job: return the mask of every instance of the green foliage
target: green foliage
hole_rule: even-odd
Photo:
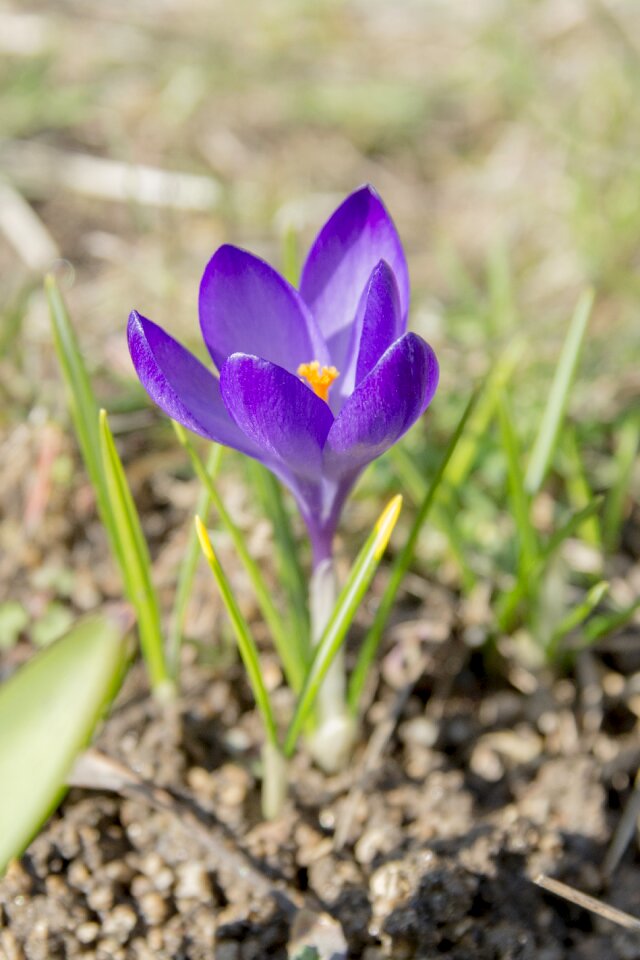
[[[11,859],[19,855],[64,794],[66,778],[77,754],[90,739],[96,724],[118,689],[127,661],[126,629],[128,617],[121,614],[97,614],[80,622],[67,634],[34,657],[0,687],[0,869],[1,874]]]
[[[385,626],[402,582],[412,563],[418,539],[456,451],[478,398],[478,393],[474,393],[468,402],[430,485],[427,489],[419,506],[408,537],[402,550],[396,559],[374,620],[361,647],[357,662],[349,683],[348,700],[351,712],[355,714],[359,707],[360,699],[368,673],[377,652]]]
[[[274,602],[272,596],[258,565],[251,555],[243,535],[230,516],[211,478],[207,472],[187,432],[176,422],[172,421],[178,440],[187,452],[196,475],[206,490],[217,513],[229,535],[251,581],[257,600],[266,622],[270,629],[289,683],[295,691],[300,689],[308,657],[308,645],[306,635],[295,632],[292,634],[288,631]]]
[[[142,652],[146,662],[153,687],[158,695],[163,697],[172,695],[173,684],[168,672],[163,646],[163,639],[159,604],[152,580],[150,556],[140,520],[108,422],[106,411],[101,409],[99,417],[99,427],[103,470],[106,482],[115,539],[119,545],[119,553],[124,559],[121,569],[127,596],[136,611]]]
[[[607,474],[610,484],[606,497],[594,493],[594,482],[584,458],[579,427],[567,418],[593,300],[591,292],[580,298],[571,320],[548,391],[541,381],[536,394],[548,397],[540,410],[526,410],[512,381],[525,352],[517,335],[493,364],[475,408],[452,456],[430,512],[450,560],[456,566],[463,594],[469,595],[479,581],[490,581],[493,622],[485,623],[485,636],[489,642],[523,628],[536,641],[538,656],[550,662],[562,662],[582,646],[633,616],[633,611],[607,611],[608,589],[602,573],[607,553],[618,545],[638,444],[638,420],[631,415],[617,427],[617,436]],[[398,481],[407,489],[416,505],[427,495],[429,473],[406,445],[391,454]],[[494,263],[492,302],[501,303],[503,315],[513,315],[510,286]],[[570,559],[576,537],[591,548],[591,569],[572,570]],[[393,601],[384,596],[363,651],[374,636],[377,643]],[[393,575],[394,596],[402,577]]]
[[[95,493],[99,512],[115,559],[120,570],[128,597],[137,614],[141,645],[154,689],[159,696],[169,695],[173,687],[164,652],[159,607],[152,581],[150,557],[137,512],[120,458],[111,434],[105,411],[99,411],[89,375],[67,310],[55,279],[49,275],[45,281],[56,352],[65,383],[73,425],[87,471]]]
[[[588,291],[580,300],[573,315],[556,369],[554,378],[529,461],[524,485],[528,493],[535,494],[540,490],[556,450],[572,387],[594,300],[593,292]]]
[[[218,560],[205,527],[200,517],[196,516],[196,530],[200,545],[216,581],[235,633],[237,643],[257,705],[261,713],[266,734],[270,742],[277,747],[278,743],[277,731],[270,698],[262,676],[259,653],[249,627],[239,607],[231,585]]]
[[[188,542],[178,572],[167,653],[168,662],[173,677],[178,675],[180,649],[183,641],[185,619],[198,563],[201,553],[196,527],[190,524]],[[214,481],[219,469],[224,448],[216,444],[212,445],[205,469],[208,476]],[[212,498],[207,488],[202,485],[195,510],[196,515],[207,519],[212,505]]]
[[[398,517],[403,499],[398,495],[392,499],[380,516],[352,567],[348,578],[339,596],[328,623],[316,648],[306,676],[293,719],[286,734],[284,750],[286,756],[290,756],[294,750],[296,741],[312,708],[324,678],[333,660],[346,638],[347,632],[379,564]],[[366,673],[366,664],[360,671]]]

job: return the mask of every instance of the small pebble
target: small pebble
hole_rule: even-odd
[[[162,927],[155,927],[150,930],[147,935],[147,942],[150,949],[155,953],[159,953],[164,947],[164,937]]]
[[[165,865],[164,861],[157,852],[151,852],[142,858],[139,868],[142,873],[149,877],[153,877],[157,875]]]
[[[190,768],[187,774],[187,781],[190,788],[195,794],[209,798],[212,798],[215,793],[215,784],[213,779],[208,771],[201,767],[196,766]]]
[[[163,892],[167,891],[172,887],[174,879],[174,875],[169,867],[163,867],[153,879],[153,884],[156,890]]]
[[[208,875],[203,865],[197,862],[185,862],[176,868],[176,883],[174,892],[177,898],[194,899],[203,902],[211,899],[211,887]]]
[[[137,938],[131,942],[130,947],[136,960],[157,960],[157,955],[150,947],[147,942],[141,938]]]
[[[81,860],[75,860],[68,866],[67,876],[70,885],[81,890],[85,890],[91,878],[91,875],[86,865]]]
[[[377,900],[381,900],[393,907],[397,902],[407,896],[410,891],[410,881],[406,871],[401,863],[392,861],[383,865],[375,871],[370,880],[370,888],[372,896]]]
[[[112,882],[116,882],[127,886],[131,881],[134,875],[133,869],[125,860],[114,860],[104,865],[103,869],[105,874]]]
[[[129,935],[136,925],[138,919],[135,910],[130,906],[126,904],[118,904],[104,919],[102,932],[117,939],[120,943],[124,943],[128,940]]]
[[[225,764],[220,769],[216,778],[217,798],[219,802],[227,806],[237,807],[244,804],[250,784],[250,776],[244,769],[234,764]]]
[[[65,880],[62,876],[55,874],[46,877],[45,884],[47,896],[53,899],[60,899],[64,897],[68,890],[67,884]]]
[[[95,887],[87,893],[87,901],[91,909],[99,913],[110,910],[113,904],[113,891],[111,887],[104,885]]]
[[[98,960],[125,960],[125,952],[113,938],[108,937],[98,942],[96,956]]]
[[[401,843],[403,836],[402,831],[392,825],[391,827],[375,826],[368,828],[361,836],[355,846],[355,855],[358,862],[364,865],[370,865],[379,854],[388,853]]]
[[[439,730],[437,723],[430,719],[424,716],[418,716],[403,724],[399,730],[399,735],[403,742],[412,746],[429,748],[434,746],[438,738]]]
[[[138,899],[139,906],[144,918],[149,925],[156,926],[162,923],[167,915],[167,903],[157,892],[154,891],[142,894]]]
[[[79,942],[86,945],[93,943],[97,940],[101,931],[99,923],[92,921],[88,921],[81,924],[76,929],[75,934]]]
[[[137,899],[138,899],[147,894],[153,890],[153,883],[149,877],[139,874],[132,879],[130,887],[132,895]]]

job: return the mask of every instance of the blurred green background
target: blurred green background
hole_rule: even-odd
[[[122,418],[113,424],[130,437],[131,483],[140,492],[152,476],[154,501],[170,499],[153,450],[172,445],[171,433],[147,404],[132,375],[124,334],[127,314],[134,306],[194,347],[197,343],[196,295],[202,268],[218,244],[231,240],[281,265],[287,241],[297,235],[302,251],[339,199],[363,182],[372,182],[382,195],[405,242],[413,284],[411,325],[434,344],[442,365],[441,387],[431,412],[406,443],[408,473],[386,460],[365,478],[365,490],[409,489],[430,474],[472,386],[510,343],[522,346],[509,397],[523,450],[530,448],[570,316],[583,289],[593,285],[597,300],[568,413],[586,487],[567,495],[576,460],[562,461],[532,511],[541,531],[587,491],[612,489],[627,469],[611,550],[623,543],[622,522],[633,516],[639,477],[634,470],[640,386],[638,302],[640,287],[640,6],[633,0],[400,0],[396,3],[292,0],[127,0],[58,0],[0,5],[0,587],[6,599],[39,572],[43,602],[30,616],[48,616],[53,598],[82,608],[98,598],[91,582],[64,581],[71,546],[76,569],[91,553],[77,529],[91,512],[83,498],[72,444],[50,425],[66,417],[40,280],[54,262],[100,394]],[[513,520],[505,506],[506,468],[495,423],[480,453],[474,478],[455,505],[455,530],[444,516],[423,551],[442,582],[474,595],[479,583],[509,577]],[[166,572],[176,560],[166,536],[176,524],[170,513],[147,523],[152,543],[167,554]],[[612,574],[620,607],[634,600],[627,565]],[[348,516],[360,539],[380,500]],[[53,464],[44,494],[36,484],[47,455]],[[171,488],[175,509],[184,516],[189,501]],[[584,534],[596,552],[607,532]]]

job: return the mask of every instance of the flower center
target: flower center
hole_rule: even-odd
[[[328,403],[328,398],[329,390],[334,380],[339,377],[339,373],[335,366],[320,366],[319,362],[315,360],[308,363],[300,364],[297,370],[297,375],[307,380],[314,393],[324,401]]]

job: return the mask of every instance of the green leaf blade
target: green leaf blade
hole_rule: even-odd
[[[566,411],[594,301],[594,291],[587,291],[580,299],[573,314],[556,369],[548,399],[533,447],[525,478],[526,489],[531,494],[537,493],[541,488],[551,463],[557,444]]]
[[[169,667],[173,676],[178,676],[180,651],[183,640],[184,628],[188,604],[191,596],[194,579],[201,553],[196,529],[190,522],[188,542],[179,567],[167,651]],[[224,448],[217,444],[213,444],[205,469],[213,481],[217,475]],[[196,515],[207,519],[212,505],[212,500],[207,488],[201,487],[196,506]]]
[[[45,277],[45,291],[49,307],[55,349],[67,392],[68,402],[75,433],[89,478],[95,494],[99,514],[107,532],[111,545],[120,565],[124,562],[110,506],[102,465],[99,426],[99,410],[79,344],[63,299],[56,281],[52,274]]]
[[[207,473],[205,468],[186,431],[177,422],[171,421],[177,437],[190,459],[194,471],[209,494],[213,505],[229,535],[251,581],[260,608],[272,636],[290,686],[296,691],[300,689],[307,663],[301,658],[296,641],[292,642],[258,565],[252,557],[248,549],[243,535],[230,516],[215,485]]]
[[[237,603],[230,583],[214,551],[206,529],[199,516],[195,517],[195,525],[201,548],[213,574],[232,625],[241,657],[258,707],[261,713],[268,739],[278,749],[277,730],[269,695],[262,676],[258,650],[248,625]]]
[[[481,386],[471,396],[452,436],[444,455],[419,508],[406,543],[393,565],[389,579],[372,624],[363,643],[352,675],[350,679],[348,693],[348,705],[352,714],[356,714],[368,672],[377,652],[386,623],[402,581],[412,562],[421,529],[440,490],[442,483],[471,415],[482,392]]]
[[[286,593],[291,613],[292,635],[291,642],[295,644],[297,649],[297,656],[301,663],[307,663],[310,653],[309,646],[310,630],[307,606],[307,582],[299,557],[299,550],[295,540],[290,520],[286,510],[281,487],[275,476],[258,462],[248,458],[247,464],[252,482],[273,529],[273,536],[279,579]]]
[[[156,593],[152,582],[150,557],[138,514],[108,422],[106,411],[101,410],[99,420],[99,426],[103,468],[112,516],[125,561],[122,570],[127,595],[137,614],[141,646],[154,691],[161,697],[169,696],[174,684],[169,674],[164,652],[160,612]]]
[[[315,649],[296,708],[285,738],[284,755],[289,758],[293,753],[299,735],[310,713],[325,676],[336,654],[345,640],[348,629],[378,567],[398,518],[403,498],[398,494],[389,503],[380,516],[367,540],[357,557],[321,638]]]
[[[77,754],[88,742],[99,719],[118,689],[127,661],[127,621],[121,616],[99,614],[85,619],[62,638],[35,656],[0,688],[0,871],[1,875],[11,859],[19,855],[64,794],[66,778]]]
[[[531,505],[529,496],[525,488],[525,483],[521,468],[521,455],[517,437],[506,395],[500,398],[498,406],[501,439],[506,462],[509,498],[520,545],[520,565],[519,577],[523,576],[525,571],[534,562],[539,550],[537,534],[531,520]]]

